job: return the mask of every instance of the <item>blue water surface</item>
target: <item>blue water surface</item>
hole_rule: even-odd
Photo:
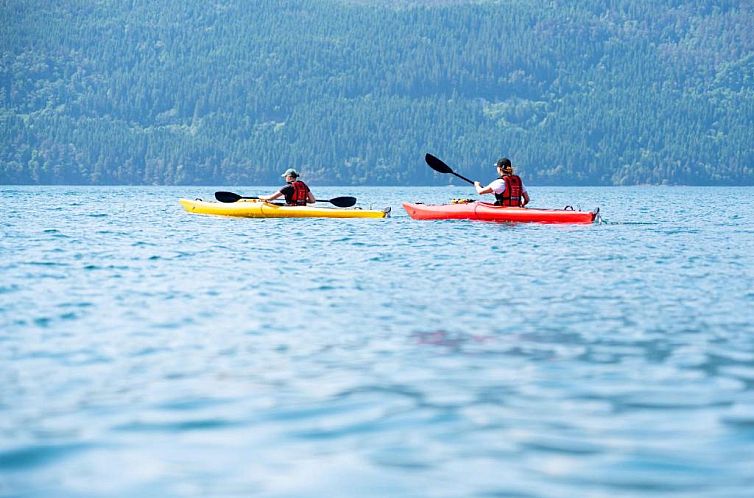
[[[155,497],[178,496],[245,497],[751,497],[754,480],[754,189],[664,187],[610,188],[530,188],[535,207],[601,207],[605,224],[567,226],[410,220],[401,207],[401,201],[441,202],[471,195],[470,188],[317,188],[317,196],[357,195],[361,207],[393,207],[390,220],[238,219],[188,214],[179,207],[178,197],[211,199],[215,190],[233,190],[246,195],[266,194],[272,187],[4,187],[0,196],[0,497]]]

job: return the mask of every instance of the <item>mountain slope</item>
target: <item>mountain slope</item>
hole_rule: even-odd
[[[442,184],[451,179],[431,172],[421,160],[428,150],[472,176],[487,180],[493,173],[491,165],[501,154],[511,157],[529,184],[619,185],[649,183],[754,185],[754,42],[749,34],[754,3],[727,1],[623,1],[385,2],[377,6],[360,2],[294,1],[218,2],[210,6],[201,1],[101,1],[91,5],[71,0],[49,3],[42,1],[8,1],[0,6],[4,27],[0,35],[0,183],[210,184],[276,183],[282,170],[293,165],[303,170],[308,180],[321,184]]]

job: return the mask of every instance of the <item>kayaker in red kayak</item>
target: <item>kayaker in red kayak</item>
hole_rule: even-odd
[[[496,166],[499,177],[488,185],[487,187],[483,187],[478,181],[473,182],[479,195],[493,193],[496,199],[495,205],[506,206],[524,207],[529,203],[530,199],[521,179],[519,176],[514,174],[511,162],[508,158],[504,157],[497,161]]]
[[[314,195],[306,184],[302,181],[298,179],[300,175],[295,169],[289,168],[282,175],[288,183],[276,193],[266,196],[259,196],[260,200],[271,201],[283,196],[287,205],[302,206],[307,204],[316,202]]]

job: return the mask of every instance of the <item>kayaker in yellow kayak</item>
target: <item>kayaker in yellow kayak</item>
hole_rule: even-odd
[[[519,176],[514,174],[511,162],[508,158],[503,157],[497,161],[496,166],[499,177],[488,185],[487,187],[483,187],[480,182],[475,181],[474,185],[479,195],[493,193],[496,199],[495,205],[506,206],[524,207],[529,203],[530,199],[521,179]]]
[[[311,203],[315,203],[316,199],[307,185],[302,181],[298,179],[300,175],[295,169],[289,168],[282,175],[288,183],[276,193],[266,196],[259,196],[260,200],[271,201],[284,196],[287,205],[298,206],[302,206]]]

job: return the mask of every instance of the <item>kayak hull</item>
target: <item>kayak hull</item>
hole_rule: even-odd
[[[433,205],[409,203],[403,203],[404,208],[411,218],[418,220],[435,220],[460,219],[505,222],[556,223],[580,223],[585,224],[594,223],[598,215],[598,208],[594,211],[558,210],[550,209],[539,209],[497,206],[493,204],[481,202],[438,205]]]
[[[193,213],[236,217],[259,218],[384,218],[389,216],[390,208],[379,210],[351,209],[304,206],[288,206],[256,200],[243,199],[233,203],[210,202],[206,201],[181,198],[179,202],[187,212]]]

